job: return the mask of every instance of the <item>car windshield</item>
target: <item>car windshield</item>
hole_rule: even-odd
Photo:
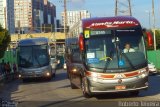
[[[42,45],[40,46],[27,46],[19,47],[19,65],[20,67],[29,68],[36,68],[45,66],[49,65],[49,57],[47,45]]]
[[[96,33],[96,35],[92,35],[92,32],[90,36],[88,36],[90,37],[85,39],[86,51],[86,63],[89,68],[95,68],[104,69],[99,71],[103,72],[121,72],[126,71],[135,70],[139,68],[145,67],[147,62],[145,57],[145,47],[143,38],[140,32],[139,34],[135,29],[129,29],[127,30],[121,30],[109,31],[112,33],[102,34]],[[128,47],[130,48],[129,51],[125,51],[129,48]],[[126,45],[128,44],[129,46],[127,47]]]

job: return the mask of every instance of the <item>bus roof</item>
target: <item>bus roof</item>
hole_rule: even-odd
[[[48,44],[49,40],[46,38],[32,38],[28,39],[20,40],[20,43],[19,41],[18,46],[26,46],[39,45]]]
[[[140,24],[138,20],[133,17],[129,16],[118,16],[116,17],[101,17],[93,18],[83,19],[82,23],[83,29],[98,29],[113,28],[122,28],[131,27],[140,26]]]

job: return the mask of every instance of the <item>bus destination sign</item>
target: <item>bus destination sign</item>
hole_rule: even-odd
[[[107,35],[111,34],[111,30],[91,30],[90,35]]]

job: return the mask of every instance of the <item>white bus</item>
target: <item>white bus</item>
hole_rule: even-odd
[[[18,43],[18,62],[19,76],[24,82],[26,79],[33,78],[44,77],[50,79],[54,76],[55,76],[56,70],[57,61],[53,58],[50,57],[53,55],[50,55],[51,51],[50,45],[49,44],[49,40],[46,38],[34,38],[30,39],[26,39],[22,40]],[[56,61],[51,61],[54,60]]]

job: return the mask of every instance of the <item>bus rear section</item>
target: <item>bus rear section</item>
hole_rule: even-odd
[[[47,38],[33,38],[31,39],[27,39],[21,40],[18,44],[18,63],[19,77],[23,79],[23,81],[26,81],[26,79],[33,78],[44,78],[51,79],[55,72],[56,71],[53,71],[52,65],[50,57],[50,49],[49,42]]]
[[[130,93],[138,96],[139,90],[146,90],[148,87],[148,72],[146,52],[143,34],[141,26],[139,22],[135,18],[131,17],[111,17],[107,18],[98,18],[86,19],[82,20],[81,24],[79,29],[81,29],[79,33],[74,33],[77,31],[74,27],[70,33],[71,37],[66,40],[66,55],[67,71],[71,84],[72,89],[78,87],[82,89],[84,96],[89,96],[95,94],[100,94],[110,92],[130,92]]]

